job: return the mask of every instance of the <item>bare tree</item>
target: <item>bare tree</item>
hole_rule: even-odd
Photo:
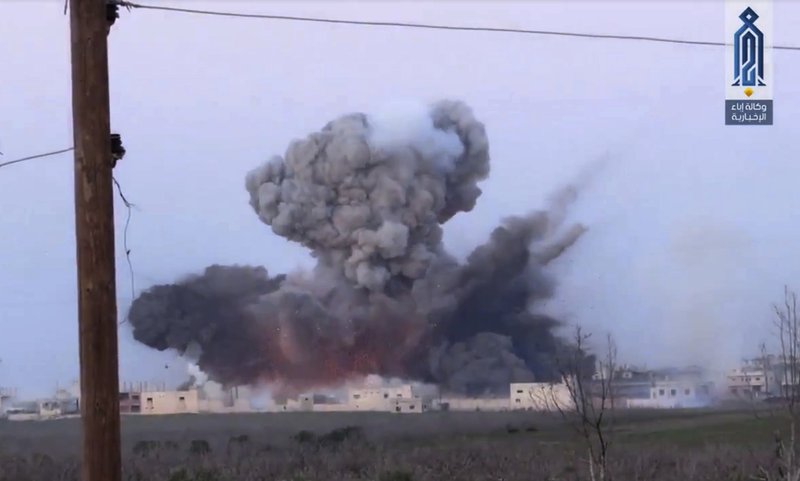
[[[760,478],[765,481],[800,481],[800,454],[796,437],[800,418],[798,411],[798,402],[800,400],[800,364],[798,357],[800,350],[800,321],[797,310],[797,293],[785,287],[783,304],[773,306],[776,317],[774,322],[780,347],[779,362],[779,374],[776,380],[780,388],[781,400],[788,416],[788,441],[784,440],[781,431],[776,433],[776,448],[775,453],[777,464],[777,473],[771,473],[762,468]]]
[[[559,358],[558,365],[567,400],[557,395],[554,389],[546,393],[552,407],[572,426],[581,438],[588,453],[588,462],[591,481],[607,481],[611,479],[608,468],[615,408],[612,381],[617,368],[617,348],[611,335],[607,335],[607,346],[597,372],[597,376],[593,376],[588,362],[593,358],[587,355],[587,343],[592,334],[585,334],[580,326],[574,332],[573,346]]]

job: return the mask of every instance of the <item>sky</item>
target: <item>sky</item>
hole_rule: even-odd
[[[272,234],[250,208],[243,176],[273,154],[283,154],[288,143],[351,111],[372,111],[397,100],[465,100],[488,129],[493,169],[474,212],[459,215],[445,225],[445,245],[460,257],[482,242],[502,218],[541,207],[548,194],[572,179],[585,165],[605,158],[605,166],[581,193],[569,219],[587,224],[589,232],[549,270],[558,281],[556,296],[539,308],[601,336],[610,331],[618,343],[621,360],[647,365],[703,363],[720,367],[756,351],[759,342],[770,340],[771,303],[781,300],[784,283],[800,287],[800,265],[794,257],[800,241],[800,146],[797,141],[800,112],[800,52],[774,52],[774,127],[724,127],[725,49],[717,47],[495,33],[418,30],[209,17],[144,10],[123,11],[109,38],[112,130],[121,133],[127,154],[114,173],[134,207],[127,238],[133,269],[132,278],[124,254],[125,205],[116,199],[118,305],[122,321],[133,296],[153,284],[173,281],[213,263],[265,265],[273,274],[314,265],[306,250]],[[16,386],[24,396],[41,396],[78,378],[78,353],[72,157],[68,154],[0,168],[0,386]],[[255,13],[658,36],[724,42],[723,1],[415,2],[260,2],[175,0],[158,4]],[[0,0],[0,161],[68,147],[72,140],[69,27],[61,1]],[[186,377],[185,365],[173,355],[138,346],[124,322],[119,330],[121,380],[179,382]],[[774,43],[800,46],[800,2],[775,0]]]

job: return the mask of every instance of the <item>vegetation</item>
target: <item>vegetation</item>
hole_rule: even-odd
[[[125,417],[123,423],[124,479],[131,481],[327,481],[331,480],[408,481],[454,480],[472,481],[589,480],[591,466],[585,462],[585,441],[563,420],[528,412],[488,413],[464,413],[450,412],[413,415],[331,413]],[[767,473],[776,480],[782,468],[774,454],[774,433],[788,422],[781,414],[756,416],[747,408],[734,410],[664,411],[619,411],[614,422],[614,454],[606,460],[609,477],[622,480],[670,481],[711,480],[750,480]],[[79,425],[75,419],[45,422],[0,422],[0,481],[70,481],[79,479],[78,443]]]

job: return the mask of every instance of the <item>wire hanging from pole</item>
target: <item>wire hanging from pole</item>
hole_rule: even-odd
[[[13,160],[0,163],[0,168],[10,165],[40,158],[51,156],[68,152],[74,150],[74,147],[70,147],[65,149],[44,153]]]
[[[194,9],[179,7],[174,7],[139,4],[125,0],[109,0],[116,4],[130,9],[142,9],[226,17],[293,21],[319,23],[372,26],[412,28],[459,31],[470,31],[500,33],[509,33],[548,36],[552,36],[639,41],[690,45],[709,46],[731,46],[732,44],[720,42],[678,39],[661,37],[608,34],[599,34],[575,32],[524,29],[497,27],[477,27],[400,22],[367,21],[295,16],[262,14],[252,14]],[[782,50],[800,51],[800,46],[789,46],[773,45],[771,49]]]

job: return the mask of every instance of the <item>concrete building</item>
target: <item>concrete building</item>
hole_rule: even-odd
[[[120,411],[121,414],[141,414],[142,410],[141,396],[141,392],[124,391],[119,393]]]
[[[401,386],[393,387],[381,387],[357,389],[353,389],[348,392],[348,404],[352,405],[354,411],[385,411],[393,409],[395,400],[412,399],[415,397],[411,385],[406,384]]]
[[[198,390],[199,406],[200,412],[209,413],[235,413],[252,412],[252,408],[251,397],[249,389],[242,387],[235,387],[221,393],[221,396],[211,396],[202,388]]]
[[[77,399],[72,398],[62,399],[49,398],[33,401],[17,402],[8,407],[5,414],[8,419],[13,421],[36,420],[47,420],[80,415],[79,403]]]
[[[393,399],[390,404],[390,411],[397,413],[420,413],[432,410],[433,401],[432,399],[428,399],[418,396],[415,397],[410,399],[406,398],[397,399]]]
[[[564,411],[573,409],[575,405],[567,385],[563,383],[512,383],[510,386],[510,409],[519,410],[551,411],[566,410]]]
[[[699,382],[688,380],[664,380],[653,382],[648,398],[633,398],[625,400],[628,408],[655,408],[659,409],[680,408],[694,408],[708,406],[711,402],[711,383]]]
[[[200,413],[199,398],[197,389],[191,389],[186,391],[148,391],[140,393],[141,407],[141,414],[158,415]]]
[[[794,361],[772,354],[745,360],[738,366],[726,372],[728,393],[734,397],[752,400],[760,400],[775,397],[785,396],[793,391],[800,392],[800,361]]]
[[[736,397],[751,399],[759,399],[780,394],[781,388],[781,364],[775,356],[768,355],[757,358],[744,360],[741,365],[730,370],[726,373],[728,393]]]
[[[623,404],[629,399],[646,399],[650,397],[650,390],[653,383],[660,377],[658,373],[654,371],[639,367],[622,365],[614,374],[610,384],[612,394],[615,400]],[[603,379],[596,374],[593,379],[595,385]]]
[[[11,406],[11,402],[16,396],[16,389],[10,388],[0,387],[0,417],[4,414],[7,408]]]
[[[39,406],[37,401],[25,401],[23,402],[15,402],[6,408],[5,414],[8,420],[15,421],[20,421],[37,420],[40,418],[39,413]]]
[[[135,414],[158,415],[196,413],[200,412],[200,403],[197,389],[179,390],[167,390],[165,384],[161,383],[154,384],[146,383],[126,383],[121,386],[119,395],[120,409],[120,414]]]
[[[441,397],[434,404],[435,409],[446,411],[484,411],[488,412],[495,411],[509,411],[509,399],[504,397],[500,398],[476,398],[454,397]]]
[[[306,393],[282,403],[271,406],[268,410],[274,412],[355,412],[361,411],[404,413],[419,413],[434,409],[435,403],[435,397],[429,394],[415,391],[411,385],[407,384],[401,386],[349,389],[343,400],[336,399],[328,395],[311,393]]]
[[[125,414],[149,414],[154,415],[165,414],[204,413],[232,413],[251,412],[250,391],[246,388],[236,387],[226,390],[215,389],[211,394],[203,387],[187,387],[169,391],[164,383],[126,383],[122,385],[119,397],[120,401],[120,413]]]

